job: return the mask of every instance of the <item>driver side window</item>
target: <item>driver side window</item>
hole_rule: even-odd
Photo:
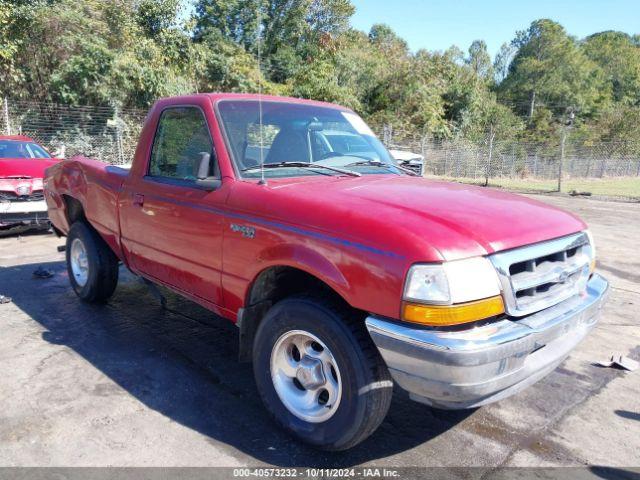
[[[208,125],[201,110],[195,107],[172,107],[163,111],[160,118],[153,144],[149,167],[149,176],[191,181],[196,181],[201,160],[204,155],[209,154],[211,158],[209,175],[213,175],[215,171],[214,166],[215,162],[214,152]]]

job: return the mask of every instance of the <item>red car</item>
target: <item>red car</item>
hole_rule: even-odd
[[[440,408],[472,408],[505,398],[528,386],[556,368],[595,325],[609,286],[595,271],[595,246],[585,224],[574,215],[525,197],[479,187],[428,180],[400,169],[360,116],[340,106],[297,99],[224,94],[203,94],[160,100],[149,112],[130,170],[96,161],[77,157],[49,168],[44,182],[49,214],[57,233],[67,236],[66,251],[69,279],[77,295],[85,302],[106,302],[116,289],[119,263],[153,283],[164,285],[238,324],[240,359],[252,359],[257,387],[267,409],[283,428],[310,444],[330,450],[349,449],[370,435],[385,418],[395,382],[416,400]]]
[[[16,227],[49,227],[47,208],[43,193],[43,179],[45,170],[58,161],[52,158],[46,149],[39,145],[31,138],[24,136],[0,136],[0,230],[7,230]]]

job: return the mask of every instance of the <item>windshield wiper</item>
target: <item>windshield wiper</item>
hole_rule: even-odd
[[[263,167],[264,169],[284,168],[288,168],[292,167],[297,168],[323,168],[335,172],[356,177],[362,176],[360,173],[346,169],[324,165],[305,162],[281,162],[277,163],[267,163],[261,166],[259,165],[246,168],[241,170],[243,172],[259,170]]]
[[[354,162],[345,166],[372,166],[376,167],[390,169],[392,166],[412,176],[419,176],[418,174],[411,170],[407,168],[403,167],[399,165],[390,165],[385,163],[378,160],[368,160],[364,161]]]

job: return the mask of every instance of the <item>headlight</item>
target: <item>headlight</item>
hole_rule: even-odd
[[[490,261],[482,256],[468,259],[438,264],[413,265],[409,271],[405,285],[402,316],[404,320],[433,326],[452,325],[479,320],[504,313],[504,306],[500,292],[500,283],[494,268]]]
[[[449,305],[482,299],[500,294],[500,284],[494,268],[490,261],[482,256],[468,259],[443,263],[444,264],[415,265],[409,270],[405,287],[404,298],[406,300],[432,304]]]
[[[415,265],[410,269],[408,274],[404,292],[404,299],[412,301],[427,302],[437,304],[449,304],[451,299],[448,279],[443,265]]]

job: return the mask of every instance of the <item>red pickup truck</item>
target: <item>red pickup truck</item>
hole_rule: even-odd
[[[341,106],[296,99],[250,95],[204,94],[159,100],[148,116],[130,169],[76,157],[49,168],[44,182],[50,218],[58,234],[67,236],[66,255],[70,281],[77,295],[86,302],[105,302],[115,291],[120,263],[150,282],[166,286],[238,324],[241,360],[252,359],[257,387],[266,407],[281,426],[308,443],[329,450],[349,449],[370,435],[386,416],[394,384],[409,392],[413,399],[438,408],[459,409],[480,406],[509,396],[551,372],[594,326],[608,289],[608,282],[595,272],[595,246],[584,222],[570,214],[530,199],[490,189],[423,179],[401,169],[360,117]]]

